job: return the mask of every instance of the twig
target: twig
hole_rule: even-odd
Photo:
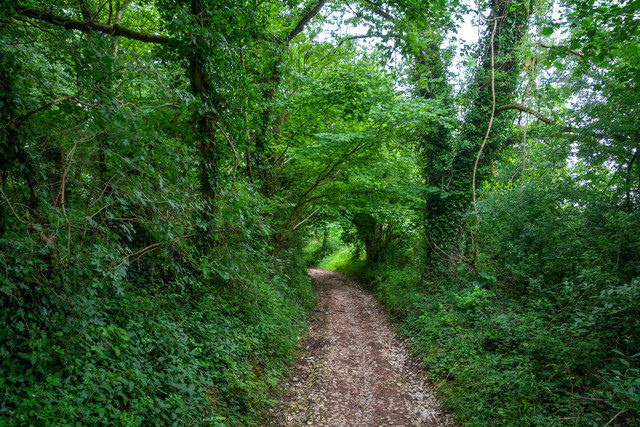
[[[69,99],[74,98],[74,95],[66,95],[68,96],[63,96],[55,99],[45,104],[38,108],[20,116],[13,120],[14,123],[19,123],[23,122],[30,117],[35,114],[41,111],[58,103]]]
[[[8,205],[11,211],[17,220],[24,225],[29,225],[29,223],[18,216],[12,205],[10,200],[4,191],[4,183],[1,176],[0,177],[0,191],[7,202]]]
[[[373,34],[371,35],[362,35],[350,36],[343,39],[336,45],[336,47],[340,47],[341,46],[347,41],[362,39],[371,38],[380,38],[391,37],[388,35],[383,35]]]
[[[116,266],[116,268],[124,264],[125,261],[131,257],[138,255],[142,255],[148,252],[150,252],[157,249],[163,245],[163,243],[159,242],[150,245],[134,253],[128,255],[124,257],[121,263]]]
[[[567,52],[580,57],[584,57],[585,55],[583,52],[575,50],[562,46],[561,48],[566,52]],[[537,45],[549,49],[551,49],[555,47],[541,42],[538,42]]]
[[[315,210],[308,216],[297,224],[291,229],[292,233],[294,231],[300,226],[306,222],[322,208],[322,205]]]
[[[9,301],[10,303],[13,298],[17,302],[19,309],[21,317],[27,329],[29,335],[30,341],[31,343],[33,340],[33,338],[29,324],[26,319],[24,315],[24,312],[19,298],[3,289],[2,288],[2,292],[9,296]]]
[[[614,415],[614,417],[607,422],[603,427],[607,427],[608,426],[621,414],[627,409],[625,408],[624,408],[618,412],[618,413]]]
[[[111,181],[116,177],[116,174],[114,174],[106,181],[101,193],[92,203],[88,204],[88,208],[89,208],[96,204],[105,194],[110,185]]]
[[[236,172],[239,162],[238,155],[233,143],[230,138],[227,134],[222,128],[216,120],[215,124],[221,132],[231,148],[233,152],[234,156],[234,163],[235,161],[234,168],[234,173]]]
[[[39,272],[39,276],[44,280],[43,284],[50,290],[57,299],[72,306],[75,306],[75,303],[65,298],[56,292],[49,280],[42,272]]]
[[[602,192],[602,194],[606,193],[613,181],[616,177],[622,166],[622,164],[619,164],[616,170],[613,174],[607,185]]]
[[[87,103],[81,100],[74,96],[72,99],[73,99],[78,103],[87,107],[95,110],[99,110],[101,107],[97,105]]]
[[[507,104],[496,108],[496,114],[506,110],[515,109],[529,114],[534,116],[545,123],[552,125],[558,125],[554,120],[547,117],[542,114],[541,113],[530,108],[519,104]],[[569,126],[561,126],[561,130],[570,131],[575,130]]]
[[[65,190],[66,180],[71,164],[77,145],[77,141],[74,141],[74,145],[67,156],[67,164],[65,170],[61,179],[61,188],[58,197],[60,197],[61,203],[60,203],[67,228],[67,252],[70,253],[71,231],[71,226],[68,217],[66,213],[65,202]]]

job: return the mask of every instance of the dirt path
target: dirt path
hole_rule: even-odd
[[[311,327],[298,363],[294,368],[287,387],[288,394],[275,414],[274,425],[287,426],[448,426],[454,425],[450,417],[443,412],[433,395],[432,389],[418,371],[418,365],[409,357],[406,347],[393,330],[380,304],[356,283],[341,274],[329,271],[312,269],[308,271],[316,281],[319,299],[319,303],[313,317]]]

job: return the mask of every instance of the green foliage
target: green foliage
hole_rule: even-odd
[[[402,326],[461,421],[478,425],[592,425],[614,421],[638,426],[640,298],[640,161],[638,157],[638,2],[562,1],[561,17],[548,11],[549,1],[489,1],[487,27],[472,59],[466,86],[458,94],[448,82],[453,49],[442,46],[457,17],[469,9],[458,0],[369,2],[219,1],[18,1],[3,2],[0,20],[0,292],[1,424],[259,425],[280,377],[287,372],[315,296],[303,268],[315,265],[351,274],[369,283]],[[491,121],[492,126],[476,171],[479,223],[470,215],[475,162]]]
[[[427,267],[432,275],[448,276],[455,267],[455,261],[468,256],[468,241],[459,237],[466,234],[466,215],[475,196],[473,189],[490,176],[488,165],[496,154],[508,145],[510,126],[513,121],[507,113],[497,114],[495,108],[512,103],[516,93],[520,70],[518,53],[527,34],[531,11],[529,2],[522,2],[518,8],[510,1],[498,0],[490,3],[490,20],[477,49],[480,62],[473,71],[460,106],[464,116],[459,133],[442,125],[429,132],[425,132],[421,146],[424,180],[428,186],[425,192],[424,223],[425,234],[431,250],[427,252]],[[437,98],[449,105],[452,101],[448,95],[450,91],[446,74],[443,70],[444,53],[437,45],[433,47],[433,59],[426,64],[438,79],[434,86],[438,89],[433,91],[419,90],[419,94],[427,98]]]
[[[321,269],[341,272],[348,275],[356,272],[368,264],[365,258],[362,248],[357,245],[344,242],[345,231],[349,230],[336,227],[333,234],[332,243],[324,253],[319,253],[318,260],[311,265]]]
[[[334,253],[342,248],[343,244],[340,237],[341,229],[336,223],[330,223],[324,225],[321,232],[316,232],[311,240],[308,241],[302,250],[304,257],[305,265],[309,266],[309,267],[317,265],[320,259]]]
[[[640,294],[638,263],[640,248],[635,231],[639,227],[637,211],[626,211],[626,200],[614,191],[602,193],[613,174],[610,170],[595,170],[584,162],[575,161],[569,166],[566,161],[567,151],[564,147],[530,143],[525,177],[515,180],[523,168],[518,148],[506,151],[497,165],[497,178],[483,188],[481,195],[479,240],[481,249],[475,266],[461,264],[447,280],[425,274],[423,264],[410,251],[403,257],[397,254],[386,262],[355,274],[367,278],[411,341],[412,348],[422,359],[431,376],[439,385],[441,394],[463,423],[474,425],[602,425],[614,418],[629,425],[638,425],[638,394]]]
[[[411,339],[412,348],[421,356],[432,377],[439,382],[441,394],[464,423],[475,425],[602,425],[615,417],[630,425],[638,425],[638,394],[640,294],[638,263],[640,249],[635,231],[639,227],[637,211],[625,211],[626,201],[614,192],[604,195],[599,172],[609,179],[611,171],[596,171],[579,161],[567,166],[565,148],[534,144],[529,149],[527,174],[520,183],[512,178],[521,172],[522,164],[517,150],[506,152],[497,168],[497,178],[484,188],[480,205],[481,225],[479,231],[481,249],[475,269],[464,263],[445,281],[424,274],[421,263],[390,262],[377,266],[373,284],[380,297],[400,323],[400,327]]]

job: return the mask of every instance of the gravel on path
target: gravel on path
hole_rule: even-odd
[[[274,426],[455,426],[451,416],[445,413],[433,394],[433,388],[420,372],[418,363],[410,355],[405,343],[395,332],[380,303],[357,283],[342,274],[324,270],[310,269],[309,274],[314,278],[318,293],[319,303],[313,315],[310,328],[297,363],[292,369],[282,403],[274,412]]]

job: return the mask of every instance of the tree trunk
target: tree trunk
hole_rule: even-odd
[[[328,239],[329,229],[327,225],[325,225],[323,233],[323,239],[322,243],[321,252],[319,253],[323,254],[327,251],[328,245]]]
[[[472,103],[466,114],[458,145],[453,147],[442,140],[447,137],[436,132],[429,138],[425,156],[432,159],[425,161],[425,172],[433,189],[439,188],[428,195],[424,218],[425,232],[428,243],[429,267],[448,271],[463,255],[464,249],[461,237],[464,231],[466,214],[471,207],[472,195],[472,180],[475,160],[491,119],[493,100],[492,86],[495,87],[496,106],[511,103],[519,74],[519,63],[516,57],[516,51],[527,31],[529,18],[529,8],[525,3],[514,10],[510,10],[511,0],[494,0],[488,27],[493,30],[493,19],[498,19],[494,41],[495,79],[492,85],[491,33],[485,36],[482,49],[485,55],[481,66],[477,69],[472,87]],[[476,179],[479,184],[489,173],[484,167],[504,147],[506,138],[499,132],[508,125],[509,116],[501,115],[494,120],[491,134],[484,149]],[[450,164],[435,164],[442,156],[444,147],[454,151],[454,156]]]
[[[200,154],[202,163],[200,173],[201,189],[207,213],[212,214],[214,209],[214,202],[217,192],[219,170],[218,163],[218,156],[216,144],[216,133],[213,112],[196,112],[194,120],[198,137]],[[205,68],[205,56],[197,44],[195,50],[189,58],[191,89],[195,96],[202,100],[205,105],[210,103],[209,80]],[[203,16],[204,5],[203,0],[191,0],[191,12],[201,27],[206,27],[207,23]]]
[[[374,217],[366,213],[358,213],[353,215],[351,221],[356,228],[358,237],[365,247],[366,259],[368,263],[377,263],[382,260],[384,253],[391,241],[393,234],[393,227],[390,225],[386,225],[380,222]]]

